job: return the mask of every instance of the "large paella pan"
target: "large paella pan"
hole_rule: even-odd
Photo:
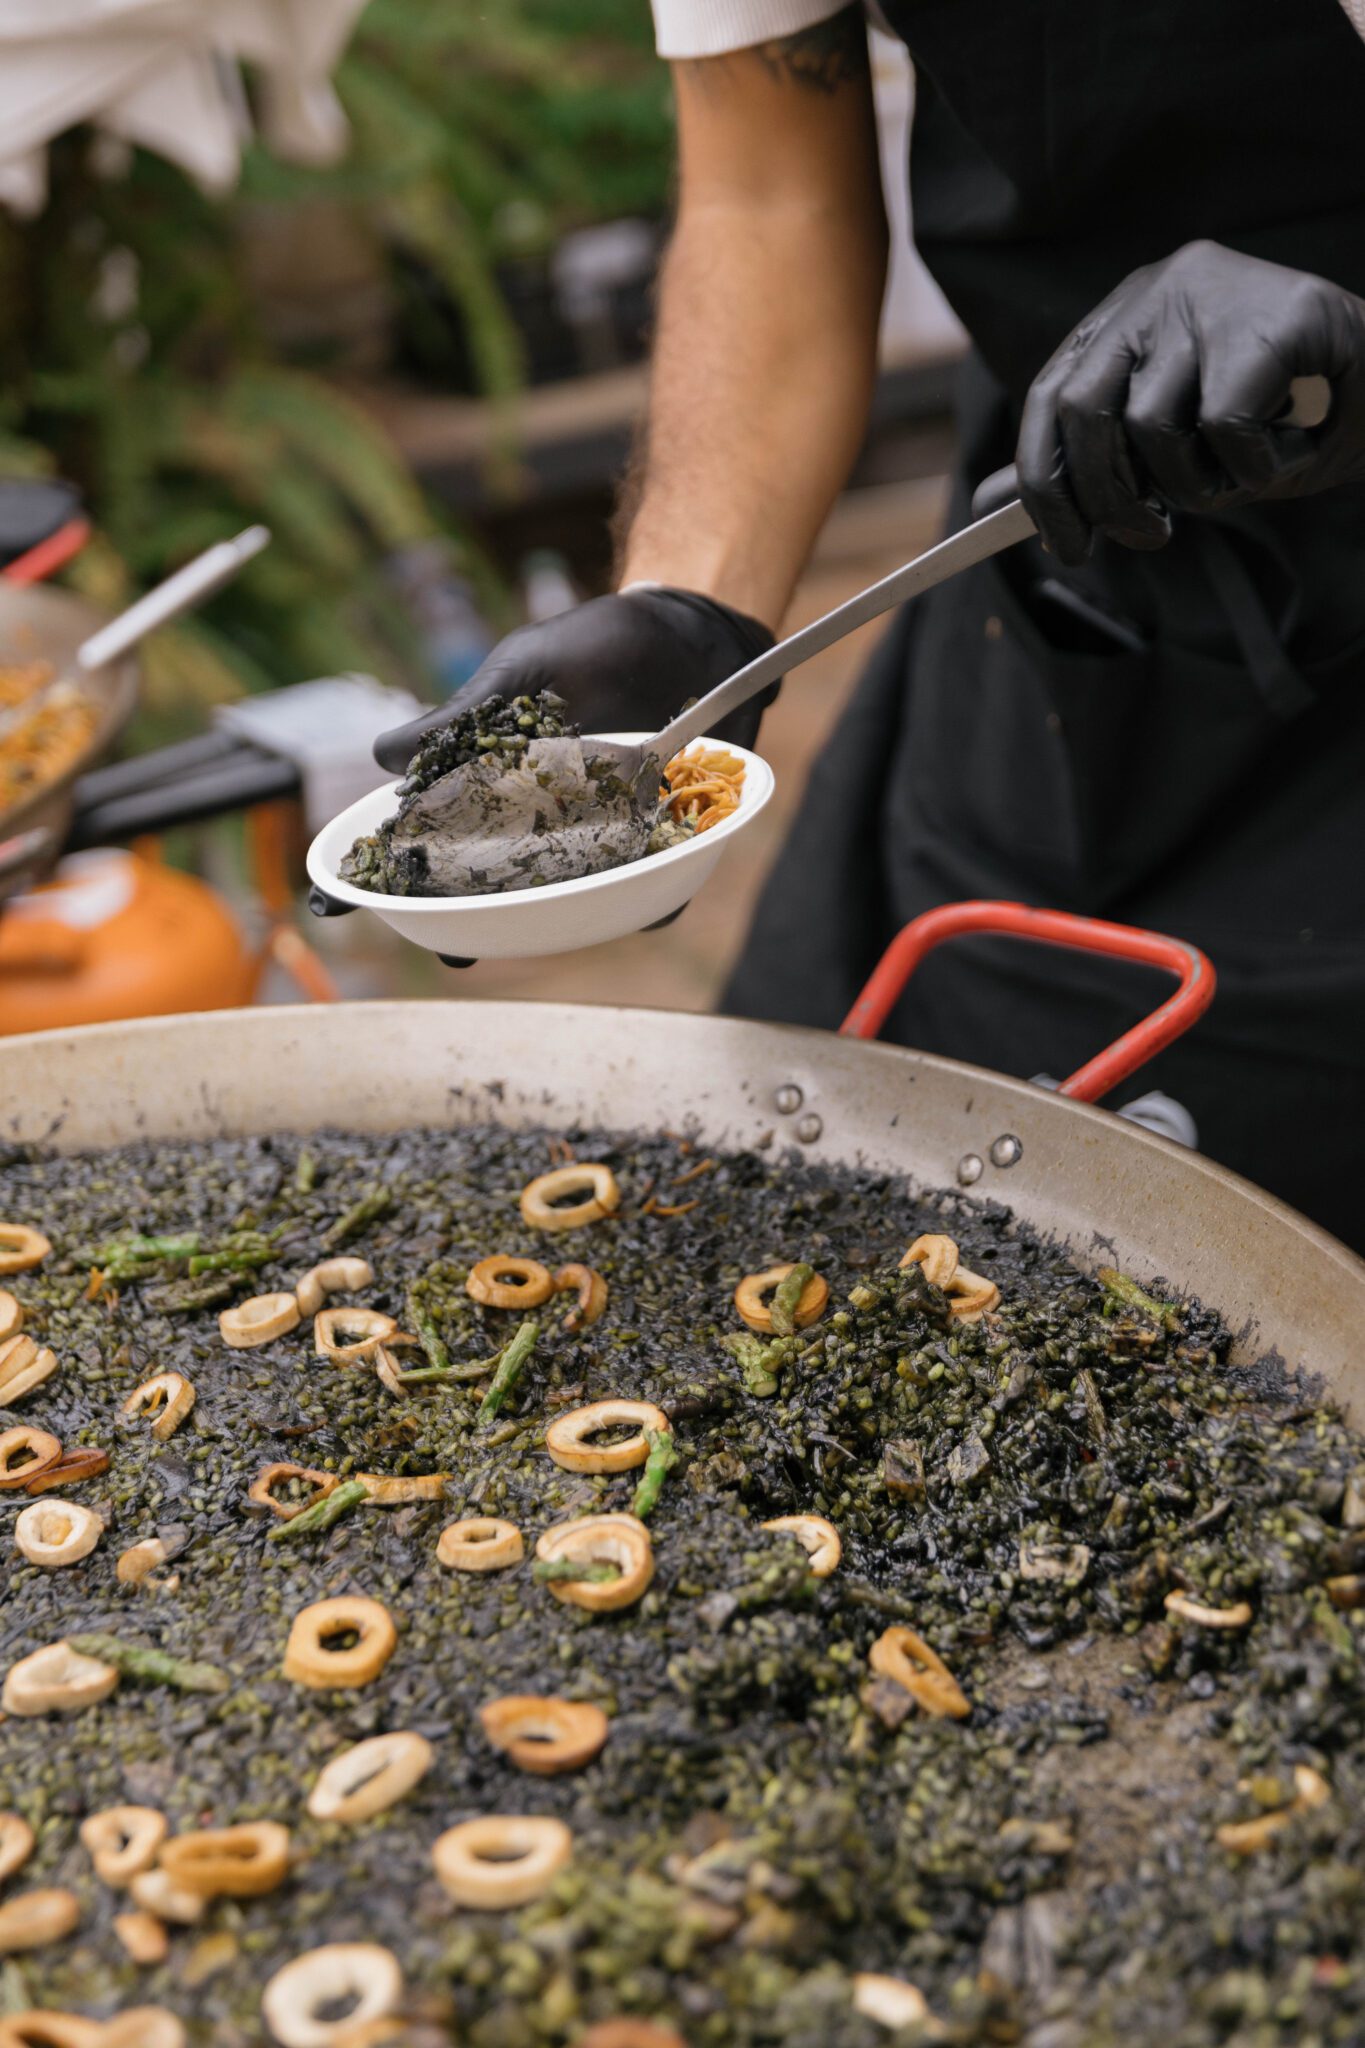
[[[1330,1403],[1361,1413],[1365,1266],[1309,1224],[1207,1162],[1086,1105],[948,1061],[811,1033],[647,1012],[459,1002],[214,1015],[46,1035],[6,1048],[3,1223],[51,1248],[4,1283],[53,1366],[0,1420],[52,1440],[20,1458],[3,1501],[1,1807],[18,1858],[0,1903],[0,2041],[469,2042],[480,2048],[919,2042],[1303,2044],[1361,2037],[1363,1445]],[[48,1542],[90,1543],[68,1566],[16,1550],[16,1520],[48,1502]]]

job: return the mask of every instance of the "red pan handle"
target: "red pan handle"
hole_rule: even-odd
[[[939,907],[911,920],[890,944],[840,1028],[842,1035],[875,1039],[910,978],[927,953],[947,939],[968,935],[1009,935],[1159,967],[1177,976],[1179,989],[1159,1007],[1064,1081],[1060,1093],[1087,1102],[1097,1101],[1190,1028],[1207,1009],[1215,994],[1216,974],[1206,954],[1189,942],[1120,924],[999,901],[971,901]]]
[[[91,528],[85,516],[76,516],[12,561],[0,573],[4,581],[14,585],[26,586],[45,580],[75,556],[89,540]]]

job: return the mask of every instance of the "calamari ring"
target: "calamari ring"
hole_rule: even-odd
[[[0,1708],[13,1715],[30,1716],[79,1711],[108,1697],[118,1685],[119,1674],[116,1668],[96,1658],[75,1651],[66,1641],[60,1640],[36,1650],[10,1667],[0,1694]]]
[[[373,1284],[374,1270],[364,1258],[346,1255],[326,1260],[309,1269],[295,1285],[294,1294],[302,1317],[315,1316],[321,1309],[326,1295],[335,1292],[355,1293]]]
[[[190,1380],[178,1371],[167,1371],[150,1377],[124,1399],[120,1411],[125,1418],[134,1419],[150,1408],[153,1414],[151,1432],[154,1438],[164,1441],[173,1434],[195,1405],[196,1391]]]
[[[406,1796],[429,1770],[434,1759],[433,1747],[423,1736],[411,1731],[394,1731],[360,1741],[332,1758],[322,1769],[307,1802],[307,1810],[315,1819],[343,1824],[358,1823],[388,1809]]]
[[[262,1995],[261,2010],[268,2027],[281,2048],[327,2048],[372,2020],[384,2019],[393,2013],[403,1997],[403,1973],[391,1951],[370,1943],[336,1943],[309,1950],[281,1967],[268,1982]],[[354,2001],[342,2020],[320,2018],[323,2009],[342,2005]]]
[[[549,1590],[558,1600],[594,1612],[608,1612],[634,1604],[650,1586],[654,1570],[653,1548],[647,1527],[631,1515],[586,1516],[543,1532],[536,1544],[537,1556],[547,1563],[567,1559],[577,1564],[614,1564],[620,1575],[616,1580],[549,1580]]]
[[[437,1545],[437,1562],[450,1569],[479,1573],[503,1569],[520,1562],[524,1555],[524,1541],[521,1531],[512,1523],[496,1518],[471,1517],[449,1524],[442,1532]]]
[[[383,1668],[397,1645],[397,1630],[386,1608],[376,1599],[355,1595],[325,1599],[303,1608],[292,1622],[283,1663],[283,1676],[313,1689],[351,1688],[370,1683]],[[347,1648],[327,1649],[330,1639],[354,1631],[358,1640]]]
[[[184,2048],[187,2041],[186,2031],[179,2017],[164,2007],[145,2006],[125,2009],[106,2022],[98,2036],[98,2048]]]
[[[0,1434],[0,1490],[9,1490],[23,1486],[58,1463],[62,1456],[62,1445],[54,1435],[28,1425],[20,1425]]]
[[[131,1961],[142,1967],[151,1967],[164,1961],[169,1951],[169,1935],[166,1926],[153,1914],[143,1909],[137,1909],[113,1916],[111,1924],[113,1932]]]
[[[910,1245],[899,1262],[900,1269],[905,1269],[914,1264],[920,1264],[927,1280],[941,1290],[945,1289],[957,1273],[959,1262],[959,1248],[950,1236],[929,1234],[919,1236]]]
[[[0,1883],[4,1882],[24,1865],[33,1851],[36,1839],[32,1828],[21,1816],[13,1812],[2,1812],[0,1816]]]
[[[502,1910],[527,1904],[541,1895],[572,1856],[573,1837],[565,1823],[547,1816],[486,1816],[464,1822],[446,1831],[433,1845],[432,1858],[440,1884],[458,1905],[481,1910]]]
[[[0,2019],[0,2048],[102,2048],[104,2030],[101,2024],[80,2016],[49,2009],[30,2009]]]
[[[165,1814],[148,1806],[126,1805],[103,1809],[88,1816],[79,1829],[79,1839],[91,1857],[97,1877],[110,1887],[122,1887],[153,1865],[169,1831]]]
[[[760,1524],[764,1530],[793,1536],[807,1553],[811,1574],[819,1579],[830,1576],[839,1565],[842,1555],[842,1543],[838,1532],[830,1522],[823,1517],[808,1512],[775,1518]]]
[[[950,1311],[955,1318],[965,1322],[973,1322],[997,1307],[1001,1298],[997,1284],[960,1266],[945,1290],[949,1298]]]
[[[281,1519],[288,1520],[330,1495],[339,1483],[335,1474],[287,1462],[274,1462],[261,1469],[248,1491],[248,1497],[253,1503],[268,1507]],[[305,1501],[281,1500],[274,1489],[291,1478],[309,1482],[314,1490]]]
[[[398,1324],[393,1317],[373,1309],[358,1305],[322,1310],[315,1315],[313,1322],[315,1354],[341,1364],[355,1364],[370,1361],[383,1343],[398,1332]]]
[[[576,2039],[575,2048],[688,2048],[681,2036],[673,2030],[640,2018],[621,2016],[596,2023]]]
[[[276,1889],[288,1873],[291,1841],[289,1829],[278,1822],[263,1821],[216,1829],[189,1831],[166,1842],[160,1852],[160,1865],[174,1884],[204,1897],[255,1897]]]
[[[1247,1601],[1243,1600],[1230,1607],[1223,1608],[1207,1605],[1180,1591],[1172,1591],[1165,1595],[1163,1604],[1167,1613],[1180,1621],[1196,1626],[1213,1630],[1236,1631],[1248,1626],[1253,1618],[1253,1609]]]
[[[561,1267],[553,1274],[553,1285],[556,1292],[574,1291],[577,1303],[564,1318],[563,1329],[572,1333],[595,1322],[606,1311],[609,1295],[607,1281],[593,1269],[583,1264],[571,1263]]]
[[[528,1226],[551,1232],[562,1232],[591,1224],[614,1212],[620,1205],[620,1190],[614,1174],[605,1164],[574,1162],[555,1169],[532,1180],[523,1190],[519,1199],[520,1213]],[[562,1198],[580,1189],[589,1191],[581,1201],[565,1206],[557,1206]]]
[[[0,1406],[10,1406],[43,1383],[58,1369],[58,1359],[50,1348],[40,1346],[28,1335],[18,1332],[0,1341]]]
[[[480,1305],[501,1309],[534,1308],[549,1299],[554,1290],[554,1282],[548,1269],[537,1261],[527,1258],[493,1255],[478,1261],[467,1276],[466,1291]]]
[[[911,1694],[924,1711],[934,1717],[964,1718],[971,1713],[970,1704],[946,1665],[915,1632],[901,1625],[893,1625],[885,1630],[869,1651],[869,1662],[874,1672],[890,1679]]]
[[[75,1893],[65,1888],[41,1888],[18,1894],[0,1906],[0,1956],[43,1947],[65,1938],[75,1930],[81,1919],[80,1903]]]
[[[250,1298],[219,1313],[219,1325],[221,1337],[231,1348],[256,1348],[269,1343],[295,1329],[300,1321],[299,1306],[293,1293],[275,1292]]]
[[[104,1532],[104,1522],[91,1509],[75,1502],[38,1500],[27,1507],[17,1517],[14,1527],[14,1539],[17,1547],[29,1561],[45,1569],[65,1568],[80,1562],[94,1550]]]
[[[647,1432],[668,1430],[668,1419],[663,1410],[649,1401],[609,1397],[559,1416],[547,1429],[545,1441],[551,1458],[565,1470],[581,1473],[618,1473],[646,1463],[649,1453]],[[635,1434],[618,1443],[597,1446],[586,1440],[593,1435],[617,1425],[635,1424]]]
[[[536,1775],[551,1776],[580,1769],[598,1755],[609,1737],[609,1719],[599,1707],[587,1702],[574,1702],[555,1696],[509,1695],[490,1701],[479,1709],[479,1718],[488,1739],[520,1769]]]
[[[741,1318],[751,1330],[768,1334],[773,1328],[770,1308],[765,1298],[794,1270],[794,1263],[782,1263],[756,1274],[746,1275],[734,1292],[734,1305]],[[795,1326],[802,1328],[814,1322],[822,1313],[829,1299],[829,1284],[819,1275],[814,1273],[804,1287],[794,1315]]]
[[[0,1274],[8,1275],[29,1270],[39,1264],[51,1251],[50,1241],[40,1232],[26,1225],[0,1222]]]

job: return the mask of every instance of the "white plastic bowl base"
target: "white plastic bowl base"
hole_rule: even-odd
[[[319,832],[308,849],[307,866],[311,880],[333,899],[375,913],[408,941],[441,954],[470,959],[516,958],[570,951],[640,931],[688,903],[742,833],[750,826],[773,794],[774,779],[768,764],[754,753],[732,746],[729,750],[745,762],[745,774],[739,807],[730,817],[685,844],[601,874],[527,890],[468,897],[412,897],[381,894],[354,886],[339,877],[339,864],[357,838],[372,832],[396,811],[394,782],[355,802]],[[606,739],[637,742],[646,734],[605,734]]]

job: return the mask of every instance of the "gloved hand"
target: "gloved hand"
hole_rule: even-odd
[[[1035,380],[1025,405],[1016,455],[1020,494],[1047,545],[1062,563],[1074,566],[1086,557],[1096,531],[1133,548],[1160,547],[1170,532],[1160,508],[1204,513],[1261,499],[1300,496],[1365,478],[1365,302],[1325,280],[1200,241],[1127,278],[1065,341]],[[1274,423],[1289,405],[1291,379],[1325,377],[1332,388],[1326,424],[1310,429]]]
[[[688,703],[770,648],[775,638],[763,624],[708,597],[678,588],[642,586],[590,601],[560,616],[513,631],[497,645],[468,684],[450,702],[380,736],[373,749],[378,762],[393,773],[402,773],[425,734],[496,693],[508,698],[552,689],[566,701],[571,719],[585,732],[657,730]],[[716,737],[743,745],[753,744],[764,706],[778,693],[775,684],[720,723]]]

